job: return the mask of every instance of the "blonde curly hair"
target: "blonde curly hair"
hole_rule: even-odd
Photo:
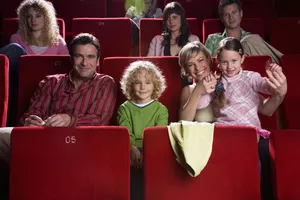
[[[56,12],[54,8],[52,3],[44,0],[24,0],[19,6],[17,10],[17,12],[19,20],[19,32],[24,41],[25,41],[30,45],[36,45],[36,43],[33,38],[31,32],[32,34],[30,27],[29,27],[27,18],[28,14],[30,8],[32,8],[37,12],[43,15],[44,17],[44,27],[42,31],[42,38],[43,46],[54,46],[58,45],[60,36],[59,32],[59,28],[57,23]]]
[[[151,62],[147,61],[135,61],[130,64],[125,70],[120,82],[122,91],[128,100],[132,100],[134,98],[133,89],[133,85],[138,75],[144,72],[145,72],[147,77],[151,77],[154,87],[153,92],[151,96],[152,99],[157,100],[161,95],[166,88],[166,82],[165,78],[162,74],[161,70],[157,67]]]

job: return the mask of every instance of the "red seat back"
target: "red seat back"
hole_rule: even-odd
[[[299,146],[300,136],[300,130],[278,130],[273,132],[272,133],[270,139],[270,152],[272,164],[273,169],[272,170],[274,180],[273,183],[275,194],[276,200],[286,200],[288,199],[293,200],[300,199],[300,193],[299,189],[300,181],[300,175],[299,171],[300,167],[300,150]]]
[[[169,139],[167,127],[154,127],[145,129],[143,139],[144,163],[144,178],[145,200],[160,200],[171,199],[175,200],[190,199],[229,200],[260,200],[258,152],[256,134],[254,129],[243,127],[236,127],[232,126],[226,127],[216,126],[214,132],[212,152],[207,164],[198,177],[191,177],[176,160],[176,157],[172,149]]]
[[[298,118],[298,117],[300,110],[300,104],[299,106],[300,99],[300,95],[298,87],[299,85],[299,75],[298,77],[300,58],[300,54],[294,54],[292,55],[284,55],[281,57],[281,61],[286,78],[287,76],[288,91],[283,102],[284,116],[285,116],[286,124],[286,128],[291,129],[298,129],[300,128],[300,124]]]
[[[300,44],[300,38],[298,37],[291,37],[291,33],[296,36],[296,35],[300,35],[300,17],[296,18],[278,18],[277,20],[273,20],[273,23],[271,23],[270,40],[271,45],[275,47],[277,49],[284,54],[300,54],[300,46],[297,44]]]
[[[178,64],[178,58],[176,57],[123,57],[119,58],[108,58],[104,59],[102,68],[102,72],[113,77],[118,86],[117,85],[118,93],[118,98],[116,104],[115,111],[110,124],[116,124],[117,111],[120,105],[126,100],[120,88],[120,80],[126,67],[128,67],[130,63],[139,60],[145,60],[149,61],[153,63],[160,68],[166,78],[167,88],[159,99],[159,101],[163,104],[168,108],[169,116],[169,122],[173,122],[178,121],[178,114],[180,105],[179,104],[181,89],[181,79],[180,72],[181,74],[180,68]]]
[[[14,128],[11,135],[10,187],[10,200],[36,200],[71,199],[76,200],[91,199],[120,199],[129,200],[130,192],[129,182],[130,180],[130,150],[129,134],[127,129],[123,127],[107,127],[61,127],[57,128],[33,127],[22,127]]]
[[[39,82],[43,80],[47,75],[67,73],[71,70],[72,66],[71,65],[69,56],[61,55],[28,55],[24,56],[21,56],[20,62],[19,79],[19,90],[18,97],[19,95],[18,105],[17,124],[20,118],[29,107],[29,103],[32,96],[33,96],[34,92],[38,86]]]
[[[4,55],[0,54],[0,77],[1,75],[0,82],[0,127],[6,127],[7,114],[8,108],[8,98],[9,80],[9,63],[8,58]]]

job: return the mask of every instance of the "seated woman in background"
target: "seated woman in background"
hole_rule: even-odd
[[[161,8],[157,8],[157,0],[135,0],[131,1],[127,0],[126,3],[127,13],[126,11],[125,17],[130,18],[134,21],[138,28],[139,26],[139,20],[142,18],[158,18],[162,17],[162,12]]]
[[[242,64],[244,57],[242,47],[234,43],[236,40],[232,41],[228,39],[228,41],[224,41],[224,46],[220,45],[220,49],[225,49],[224,52],[220,50],[218,56],[219,64],[223,66],[225,62],[224,53],[227,48],[227,43],[231,48],[230,44],[234,42],[232,49],[228,50],[237,58],[230,57],[230,69],[221,69],[223,75],[220,81],[224,82],[225,91],[220,91],[218,85],[216,88],[218,75],[211,73],[212,60],[209,53],[205,47],[198,42],[189,43],[179,52],[179,62],[184,72],[190,76],[195,80],[195,84],[183,88],[180,101],[180,110],[179,117],[181,120],[205,122],[212,122],[219,121],[228,115],[227,110],[224,111],[224,108],[233,107],[237,106],[237,110],[240,106],[240,110],[232,113],[237,116],[242,111],[248,113],[242,116],[257,115],[257,120],[259,120],[256,112],[247,112],[251,109],[245,109],[247,106],[245,100],[250,101],[250,97],[245,94],[252,91],[251,95],[255,96],[252,109],[256,109],[262,114],[268,116],[273,114],[281,103],[282,102],[287,91],[287,84],[285,75],[281,72],[281,67],[275,64],[270,64],[267,69],[268,78],[264,79],[256,72],[243,71],[240,64]],[[272,97],[265,101],[261,96],[257,94],[255,89],[250,89],[252,81],[247,81],[243,82],[239,80],[241,76],[238,74],[247,73],[248,72],[257,76],[260,81],[263,82],[263,86],[272,93]],[[229,80],[231,78],[227,78],[227,74],[232,72],[235,68],[235,78],[229,81],[240,81],[239,83],[235,82],[230,88],[226,87],[225,80]],[[234,102],[232,99],[225,102],[223,101],[225,96],[229,99],[228,95],[236,92],[245,93],[243,96],[236,94]],[[220,116],[218,111],[216,115],[213,110],[218,110],[218,109],[224,112],[222,116]],[[219,104],[212,104],[216,102],[224,103],[224,107],[219,108]],[[244,88],[249,87],[246,91],[239,91],[244,85]],[[232,121],[232,123],[241,124],[239,121]],[[216,101],[213,101],[210,97],[214,97]],[[252,87],[257,87],[261,85],[255,85]],[[240,100],[240,104],[236,102]],[[229,61],[226,61],[227,66]]]
[[[163,13],[163,25],[164,29],[162,35],[156,35],[152,40],[150,44],[147,56],[177,56],[182,47],[189,42],[195,41],[199,41],[199,39],[196,35],[192,35],[189,28],[185,15],[185,12],[181,5],[177,2],[169,2],[165,7]]]
[[[51,2],[43,0],[24,0],[19,6],[17,10],[19,21],[19,28],[17,32],[10,37],[10,44],[0,49],[0,53],[5,55],[9,58],[10,72],[9,109],[8,121],[7,125],[14,126],[16,109],[17,106],[11,106],[17,103],[18,81],[19,63],[21,55],[32,54],[68,54],[68,49],[66,43],[59,33],[59,28],[57,22],[55,10]]]

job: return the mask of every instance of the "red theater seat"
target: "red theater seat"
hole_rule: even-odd
[[[3,27],[5,27],[2,33],[2,36],[1,41],[3,45],[5,45],[9,43],[9,40],[12,34],[15,34],[18,30],[18,18],[4,18],[3,21]],[[59,30],[61,35],[65,40],[65,24],[63,19],[57,18],[57,23],[58,21]]]
[[[203,19],[202,30],[202,38],[204,45],[209,35],[209,34],[220,33],[222,34],[224,30],[225,29],[223,24],[220,19],[205,19],[204,21]],[[241,26],[245,31],[250,32],[254,34],[259,34],[264,40],[265,38],[265,32],[264,23],[262,19],[256,18],[243,18],[242,21]]]
[[[298,77],[299,70],[300,58],[300,54],[295,54],[293,55],[284,55],[281,57],[281,61],[286,78],[287,76],[288,91],[283,102],[283,106],[286,123],[286,128],[291,129],[300,129],[299,116],[300,108],[299,101],[300,103],[299,82],[299,75]]]
[[[167,127],[154,127],[145,129],[143,139],[144,163],[144,178],[145,200],[163,200],[167,199],[178,200],[186,199],[193,200],[199,199],[220,200],[260,200],[258,152],[256,134],[254,129],[243,127],[222,127],[215,127],[213,144],[211,156],[206,166],[200,174],[194,178],[189,175],[177,161],[169,140],[168,131]]]
[[[4,55],[0,54],[0,77],[1,75],[0,82],[0,127],[5,127],[6,125],[7,116],[8,106],[8,98],[9,80],[9,63],[8,58]]]
[[[270,61],[271,58],[268,56],[247,56],[244,61],[243,65],[243,69],[257,72],[261,74],[261,76],[265,77],[266,75],[266,65],[271,62]],[[262,128],[269,130],[275,130],[279,128],[279,125],[277,121],[277,114],[276,112],[271,116],[266,116],[259,114],[259,117],[261,122]],[[213,60],[213,69],[215,70],[217,67],[217,62],[215,58]]]
[[[72,29],[72,18],[87,17],[99,18],[107,16],[106,15],[106,0],[54,0],[54,6],[59,17],[64,19],[66,24],[66,29],[69,33]]]
[[[147,60],[152,62],[158,66],[162,71],[166,79],[167,84],[167,88],[159,99],[159,101],[167,107],[169,112],[169,122],[173,122],[178,121],[179,102],[180,98],[181,88],[181,70],[178,64],[178,57],[130,57],[124,58],[126,57],[120,58],[105,58],[103,63],[102,70],[103,73],[112,76],[117,84],[118,94],[118,98],[116,104],[115,111],[110,124],[116,124],[117,111],[120,105],[126,100],[120,88],[120,80],[123,73],[126,67],[132,62],[139,60]]]
[[[130,19],[126,18],[74,18],[72,25],[72,32],[74,36],[80,33],[85,32],[90,33],[97,37],[100,43],[101,49],[101,61],[106,57],[121,56],[132,56],[132,25]]]
[[[157,35],[161,35],[161,34],[163,30],[163,26],[162,24],[163,20],[160,18],[144,18],[140,20],[140,56],[146,56],[148,52],[149,45],[153,37]],[[198,20],[195,18],[188,18],[187,20],[192,34],[196,35],[200,38],[200,33],[198,25]]]
[[[278,18],[277,20],[273,20],[273,23],[271,23],[270,42],[270,44],[280,51],[284,54],[300,54],[300,45],[299,47],[300,42],[300,38],[298,37],[292,37],[295,36],[300,35],[300,17],[296,18]],[[292,34],[293,36],[290,35]]]
[[[300,1],[298,0],[275,0],[277,7],[278,16],[283,17],[300,17],[299,6],[300,8]]]
[[[130,178],[130,149],[129,134],[127,129],[123,127],[97,127],[61,127],[57,128],[33,127],[22,127],[14,128],[11,135],[10,187],[10,200],[52,200],[57,199],[64,200],[95,200],[101,199],[110,200],[115,199],[130,200],[130,188],[129,184]]]
[[[185,11],[186,17],[192,17],[201,20],[208,18],[212,18],[213,16],[213,11],[218,8],[214,6],[216,5],[215,4],[213,0],[180,0],[176,1],[179,2],[184,9]],[[166,4],[170,2],[174,2],[171,0],[166,0]]]
[[[272,163],[272,169],[274,181],[273,182],[276,200],[295,200],[300,199],[300,193],[299,189],[300,181],[300,175],[299,171],[300,167],[300,150],[299,146],[300,138],[300,130],[278,130],[271,133],[270,144],[270,152]]]
[[[27,55],[21,57],[20,61],[19,82],[19,91],[18,95],[19,95],[18,105],[17,124],[20,118],[29,107],[29,103],[32,96],[33,96],[34,92],[38,86],[38,83],[42,80],[48,75],[57,74],[68,73],[72,67],[70,61],[70,56],[54,55],[45,55],[41,56],[37,55]]]

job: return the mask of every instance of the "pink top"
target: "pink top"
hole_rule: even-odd
[[[224,107],[220,109],[216,109],[219,103],[216,98],[212,103],[213,107],[215,111],[216,119],[216,124],[223,125],[243,125],[255,127],[261,129],[261,124],[258,115],[258,108],[260,101],[259,92],[266,94],[271,94],[271,88],[263,77],[261,77],[259,73],[250,71],[241,70],[241,71],[237,76],[230,78],[226,77],[222,77],[222,83],[224,84],[226,103]],[[211,94],[206,94],[208,95],[201,96],[198,108],[206,107],[213,98]]]
[[[69,52],[65,41],[60,35],[59,38],[59,44],[56,46],[52,46],[48,47],[46,51],[43,53],[41,54],[68,54],[69,56]],[[24,41],[19,33],[18,32],[14,34],[13,34],[10,39],[10,43],[17,43],[21,45],[25,50],[27,53],[28,54],[36,54],[27,43],[27,42]]]
[[[161,35],[156,35],[152,40],[149,47],[147,56],[164,56],[164,46],[162,44],[163,40],[163,36]],[[189,37],[189,42],[198,41],[200,41],[198,37],[199,36],[193,35],[191,34]]]

